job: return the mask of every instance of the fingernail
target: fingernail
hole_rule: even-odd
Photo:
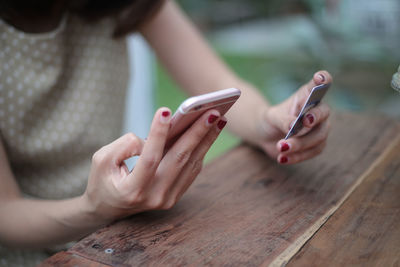
[[[280,163],[283,164],[287,163],[288,162],[288,158],[286,156],[282,156],[280,159]]]
[[[324,82],[325,80],[325,79],[324,75],[320,74],[317,76],[319,77],[321,82]]]
[[[308,119],[309,124],[312,124],[314,121],[314,116],[311,114],[307,114],[306,117],[307,121]]]
[[[281,152],[284,152],[289,150],[290,148],[289,144],[285,142],[283,143],[281,143]]]
[[[167,111],[162,111],[160,118],[160,121],[163,123],[167,123],[169,119],[171,113],[169,112],[171,111],[165,110]]]
[[[221,130],[224,128],[227,123],[227,121],[221,120],[217,123],[217,127]]]
[[[219,117],[213,114],[211,114],[208,118],[208,123],[211,124],[215,122],[217,119]]]

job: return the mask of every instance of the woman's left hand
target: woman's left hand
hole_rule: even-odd
[[[321,153],[325,147],[330,127],[329,119],[330,109],[327,104],[321,103],[307,112],[303,119],[303,129],[297,134],[286,140],[282,139],[286,135],[296,118],[305,102],[313,87],[325,83],[331,83],[332,79],[330,75],[327,71],[320,71],[314,74],[311,80],[285,101],[277,105],[266,108],[262,113],[259,131],[261,137],[257,143],[270,157],[276,158],[279,163],[284,164],[294,164],[311,158]]]

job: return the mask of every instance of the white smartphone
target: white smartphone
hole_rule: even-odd
[[[178,137],[198,119],[202,114],[208,110],[212,109],[216,109],[220,112],[221,116],[225,114],[241,95],[241,90],[234,88],[225,89],[209,93],[188,98],[181,104],[171,119],[171,125],[168,137],[169,142],[172,142]]]
[[[303,118],[304,116],[309,110],[318,105],[326,93],[330,86],[330,83],[326,84],[322,84],[314,87],[311,91],[311,92],[297,117],[291,128],[287,134],[285,138],[285,140],[296,134],[302,129],[303,125]]]

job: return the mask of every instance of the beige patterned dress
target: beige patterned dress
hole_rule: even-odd
[[[125,93],[128,77],[128,69],[125,40],[116,40],[111,38],[114,22],[108,19],[89,25],[75,16],[66,16],[56,31],[44,34],[26,34],[0,20],[0,136],[6,150],[15,177],[23,193],[31,197],[51,199],[61,199],[79,195],[84,191],[89,173],[91,155],[99,148],[119,137],[121,130]],[[10,250],[0,247],[0,266],[28,266],[48,255],[38,252],[33,252]]]

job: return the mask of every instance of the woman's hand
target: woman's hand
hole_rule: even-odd
[[[311,158],[321,153],[326,145],[326,140],[328,136],[330,126],[328,118],[329,118],[330,109],[327,104],[321,103],[307,112],[303,119],[303,129],[297,134],[287,140],[282,139],[287,133],[294,122],[309,94],[314,86],[324,83],[331,83],[332,79],[330,75],[327,71],[320,71],[314,74],[313,79],[303,86],[289,98],[280,104],[267,108],[262,112],[261,125],[259,132],[261,137],[257,143],[271,158],[276,158],[279,163],[284,164],[294,164]]]
[[[161,108],[156,112],[148,138],[145,142],[132,134],[126,134],[112,143],[102,148],[94,154],[88,185],[85,193],[82,198],[88,211],[97,219],[108,221],[147,210],[160,209],[169,209],[177,202],[199,173],[201,169],[204,156],[226,123],[226,119],[220,115],[216,109],[204,113],[165,153],[164,150],[170,125],[171,112],[166,108]],[[139,159],[133,171],[129,172],[123,160],[139,154]]]

